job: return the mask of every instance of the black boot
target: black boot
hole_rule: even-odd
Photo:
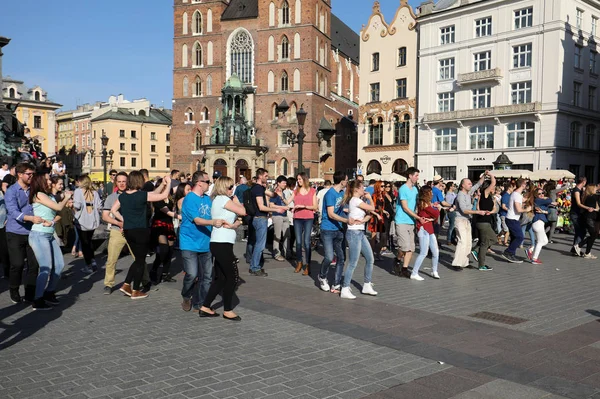
[[[26,285],[25,288],[25,293],[23,299],[24,301],[32,303],[34,302],[35,294],[35,288],[37,288],[33,285]]]
[[[18,288],[10,288],[10,298],[13,303],[17,304],[22,302],[22,299],[20,295],[19,290]]]

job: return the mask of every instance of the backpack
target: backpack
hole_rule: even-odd
[[[257,211],[257,207],[256,202],[254,198],[252,198],[251,191],[249,188],[248,190],[244,191],[243,196],[243,204],[246,211],[247,217],[253,217],[256,215]]]

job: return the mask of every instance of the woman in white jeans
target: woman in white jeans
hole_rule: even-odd
[[[534,199],[535,213],[533,220],[532,228],[535,234],[536,240],[531,262],[533,264],[542,264],[539,257],[542,247],[548,244],[548,239],[545,230],[545,226],[548,221],[547,216],[549,212],[549,205],[556,205],[550,198],[546,197],[544,190],[541,188],[537,188]]]
[[[439,279],[438,269],[439,251],[437,240],[434,230],[433,222],[439,218],[441,205],[433,206],[431,202],[433,196],[431,187],[424,185],[420,190],[417,203],[418,215],[424,223],[418,222],[416,226],[418,234],[420,246],[420,252],[415,262],[410,279],[420,281],[425,280],[418,273],[421,266],[430,249],[432,256],[432,272],[431,276],[436,279]]]

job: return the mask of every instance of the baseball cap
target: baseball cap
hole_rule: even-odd
[[[214,171],[213,175],[213,179],[219,178],[222,177],[222,173],[219,171]]]

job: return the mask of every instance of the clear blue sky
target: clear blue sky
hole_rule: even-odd
[[[105,101],[109,95],[123,93],[127,99],[146,97],[154,104],[170,107],[172,95],[173,0],[110,0],[98,1],[64,0],[52,1],[30,0],[8,0],[3,2],[0,20],[0,35],[12,38],[11,44],[4,48],[3,74],[25,82],[30,87],[38,84],[47,91],[50,99],[63,105],[63,109],[72,109],[78,104],[97,101]],[[367,23],[373,4],[372,0],[332,0],[333,12],[354,30],[358,32],[363,24]],[[389,23],[401,0],[381,0],[382,11]],[[411,0],[410,4],[415,7],[421,0]]]

